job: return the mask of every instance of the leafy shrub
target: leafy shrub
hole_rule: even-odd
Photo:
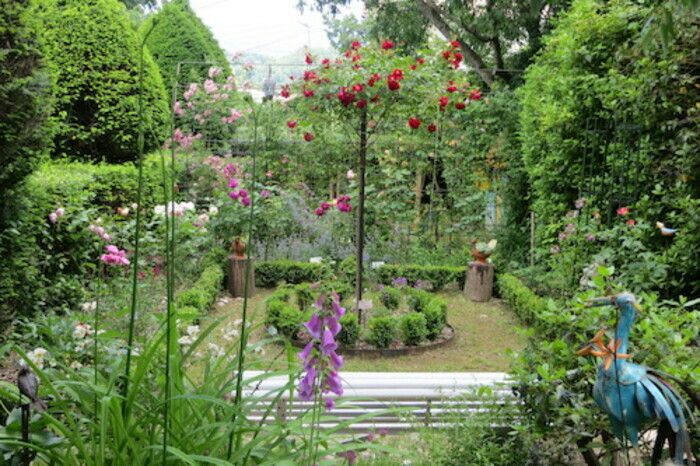
[[[341,301],[351,296],[355,289],[348,283],[344,281],[340,281],[336,280],[337,281],[332,281],[328,283],[327,287],[332,290],[336,292],[340,297]]]
[[[312,304],[314,300],[314,294],[309,283],[302,283],[295,286],[295,291],[297,302],[299,309],[304,310],[308,308]]]
[[[415,289],[409,289],[408,296],[408,303],[410,309],[416,312],[422,312],[426,309],[429,304],[433,299],[433,295],[425,290]]]
[[[426,320],[426,327],[427,333],[426,337],[431,341],[436,339],[441,333],[447,322],[447,305],[445,301],[439,298],[434,298],[422,312]]]
[[[47,77],[40,67],[40,54],[34,36],[26,24],[26,2],[3,2],[0,14],[0,41],[3,45],[3,51],[0,55],[0,100],[3,104],[3,110],[0,114],[0,195],[3,201],[0,211],[0,230],[4,229],[4,219],[10,212],[11,203],[8,199],[9,192],[19,185],[35,168],[48,142],[49,130],[46,124],[50,102],[47,95],[49,86]]]
[[[293,284],[298,284],[304,282],[314,282],[320,280],[326,272],[326,266],[323,264],[317,264],[301,262],[296,262],[284,260],[279,260],[275,261],[261,262],[256,264],[256,286],[264,288],[268,288],[273,287],[282,282]]]
[[[178,63],[189,62],[183,64],[179,78],[180,84],[191,82],[200,82],[207,78],[207,71],[210,66],[219,66],[227,76],[231,72],[228,60],[211,32],[196,15],[187,2],[182,0],[176,0],[164,4],[156,14],[149,16],[140,29],[142,35],[150,30],[154,22],[153,30],[147,40],[147,45],[159,69],[167,90],[171,89],[176,80],[176,71]],[[204,64],[191,62],[212,62],[212,64]]]
[[[349,256],[344,259],[339,263],[338,268],[339,275],[348,283],[353,287],[355,286],[356,276],[357,271],[356,258],[355,256]]]
[[[359,338],[360,332],[360,328],[357,314],[353,312],[348,312],[340,319],[341,329],[338,335],[338,340],[344,347],[353,347]]]
[[[427,319],[422,313],[412,312],[401,317],[400,322],[400,326],[403,343],[410,346],[414,346],[420,344],[428,336]]]
[[[387,264],[376,269],[377,278],[379,282],[386,285],[390,285],[395,277],[405,277],[410,285],[420,281],[430,283],[434,291],[439,290],[451,283],[456,282],[460,288],[463,288],[466,271],[466,267],[440,266],[400,265]]]
[[[294,337],[304,321],[306,320],[305,313],[293,306],[288,304],[283,304],[279,309],[279,315],[276,322],[275,328],[283,335],[290,338]]]
[[[216,298],[223,282],[223,272],[220,266],[216,265],[211,265],[204,269],[199,278],[192,287],[180,293],[177,299],[177,307],[191,307],[196,309],[201,313],[205,313],[209,310]]]
[[[56,127],[54,142],[54,153],[85,160],[120,162],[133,160],[138,156],[137,137],[140,116],[138,110],[140,40],[129,19],[125,7],[116,0],[38,0],[32,14],[36,19],[35,29],[42,42],[42,50],[54,79],[53,94],[55,101],[53,117]],[[149,52],[144,50],[144,80],[143,111],[145,130],[145,151],[159,148],[168,118],[168,101],[159,72]]]
[[[396,339],[397,333],[397,323],[395,318],[390,316],[384,316],[382,317],[374,317],[369,319],[367,340],[378,348],[386,348]]]
[[[510,274],[499,274],[496,284],[500,296],[511,308],[522,321],[531,324],[549,307],[547,300],[538,296],[527,287],[516,277]]]
[[[394,310],[398,309],[401,301],[402,294],[398,289],[391,287],[384,287],[380,294],[380,300],[387,309]]]

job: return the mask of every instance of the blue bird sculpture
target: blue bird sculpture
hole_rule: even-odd
[[[588,344],[578,351],[578,355],[591,355],[602,357],[603,361],[598,368],[593,394],[596,403],[608,416],[614,434],[621,440],[626,437],[636,449],[638,444],[640,430],[644,424],[652,420],[668,422],[675,436],[675,454],[673,459],[676,464],[683,464],[684,452],[690,461],[692,456],[686,420],[686,413],[691,413],[682,397],[656,370],[631,362],[627,353],[630,332],[640,306],[632,293],[623,293],[613,296],[593,299],[588,302],[589,306],[613,305],[618,307],[620,312],[615,332],[615,338],[606,345],[603,341],[604,330],[600,331]]]
[[[678,231],[677,229],[666,227],[664,223],[657,221],[656,224],[657,229],[659,229],[662,236],[674,236]]]

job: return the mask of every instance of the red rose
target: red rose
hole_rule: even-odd
[[[400,83],[396,80],[390,77],[391,78],[388,78],[387,82],[389,90],[394,91],[399,89],[400,87]]]
[[[446,50],[442,52],[442,57],[447,60],[448,59],[450,58],[452,52],[450,50]]]
[[[624,216],[629,214],[629,208],[625,206],[626,207],[621,207],[617,209],[616,213],[618,214],[616,215]]]
[[[349,105],[355,100],[355,94],[348,92],[347,91],[345,87],[341,87],[337,95],[337,96],[339,100],[343,105],[347,107]]]
[[[432,123],[427,126],[427,130],[432,133],[433,131],[434,133],[437,129],[437,128],[436,124]]]
[[[376,73],[371,76],[370,77],[367,83],[369,85],[367,86],[373,87],[375,83],[381,79],[381,74],[377,73]]]
[[[361,43],[358,41],[353,41],[351,44],[351,48],[355,50],[359,49],[361,47]]]
[[[360,99],[356,104],[356,107],[360,109],[366,107],[367,103],[368,102],[364,99]]]
[[[453,83],[446,88],[446,91],[452,93],[457,91],[459,89]]]
[[[306,89],[303,91],[303,95],[308,98],[314,96],[314,91],[310,89]]]
[[[303,80],[306,81],[316,80],[318,77],[314,71],[308,70],[309,71],[304,71],[303,76]]]
[[[481,100],[482,96],[481,92],[477,89],[470,91],[469,98],[470,100],[474,100],[476,101]]]
[[[324,58],[321,62],[325,69],[330,67],[330,59],[328,58]]]
[[[446,96],[441,96],[438,100],[440,107],[445,107],[447,106],[449,102],[449,98]]]
[[[421,124],[421,120],[415,117],[410,117],[408,120],[408,125],[413,129],[417,129],[419,128]]]
[[[289,86],[284,86],[281,88],[280,95],[284,98],[289,98],[290,96]]]
[[[400,69],[394,69],[390,75],[390,77],[391,77],[396,80],[399,81],[403,79],[404,75],[403,71]]]
[[[305,63],[309,65],[313,63],[313,59],[311,55],[308,52],[305,57]]]
[[[360,60],[361,59],[361,55],[359,54],[357,54],[352,57],[352,62],[356,62]]]
[[[455,103],[455,108],[459,110],[462,110],[466,108],[466,104],[464,102],[460,101],[460,102]]]
[[[356,84],[352,86],[352,90],[358,93],[363,91],[364,88],[362,84]]]
[[[303,136],[304,140],[308,142],[310,142],[316,137],[312,134],[314,133],[306,132]]]
[[[387,50],[392,49],[395,45],[393,41],[389,40],[385,40],[381,45],[382,49]]]
[[[425,59],[421,57],[417,57],[419,58],[416,58],[416,63],[420,65],[424,64],[425,63]]]
[[[295,121],[288,121],[287,124],[288,127],[292,129],[296,127],[297,126],[297,122]]]
[[[460,46],[460,45],[459,41],[455,40],[454,40],[450,42],[450,45],[454,48],[459,48]]]

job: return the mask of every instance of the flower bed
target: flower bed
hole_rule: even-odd
[[[348,313],[340,319],[341,329],[338,335],[341,351],[347,354],[374,353],[388,356],[420,352],[433,347],[440,346],[452,340],[455,330],[446,323],[447,305],[443,299],[424,290],[408,288],[404,290],[392,287],[384,287],[377,295],[378,301],[382,303],[369,311],[366,327],[361,329],[356,313]],[[279,288],[265,301],[266,313],[266,325],[273,328],[296,344],[303,345],[306,341],[302,326],[311,316],[314,295],[312,285],[306,283],[293,286],[287,285]],[[341,293],[341,299],[347,297]]]

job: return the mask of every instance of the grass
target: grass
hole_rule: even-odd
[[[465,298],[463,294],[457,291],[447,291],[439,294],[448,302],[448,321],[456,330],[457,334],[451,344],[417,355],[410,355],[388,358],[346,357],[345,371],[507,371],[509,364],[508,350],[519,350],[525,345],[525,339],[518,331],[519,325],[513,313],[497,299],[487,303],[474,303]],[[253,343],[267,336],[266,329],[261,325],[265,317],[264,300],[273,290],[257,290],[257,294],[250,299],[249,306],[252,316],[251,322],[255,327],[249,340]],[[241,317],[242,299],[228,298],[228,302],[218,302],[209,318],[225,318],[220,329],[232,326]],[[279,356],[281,366],[285,358],[283,346],[267,346],[256,358],[262,363],[261,368]],[[214,337],[218,342],[221,330]]]

